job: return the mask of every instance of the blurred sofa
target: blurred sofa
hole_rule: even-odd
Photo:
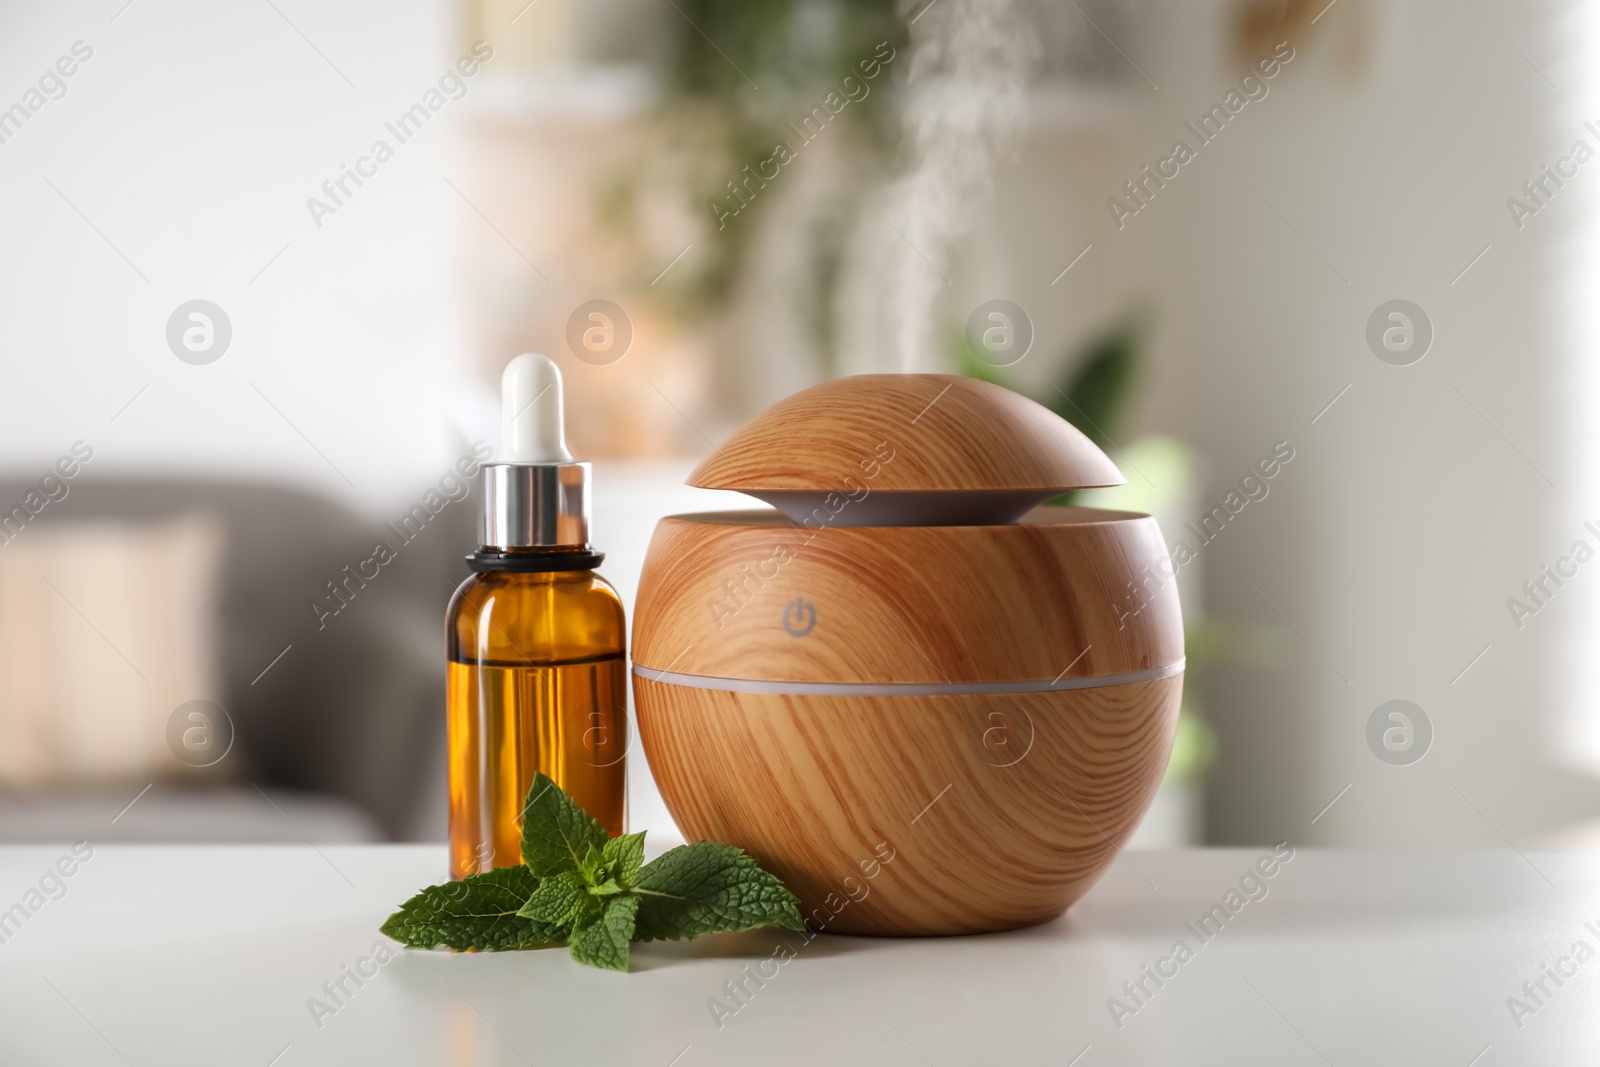
[[[67,497],[44,508],[13,539],[46,538],[74,523],[157,523],[196,513],[211,516],[224,534],[212,616],[219,699],[236,731],[231,750],[204,775],[177,773],[111,780],[71,780],[0,791],[0,841],[201,841],[318,842],[443,839],[445,810],[443,617],[450,592],[467,574],[462,558],[474,542],[475,498],[453,501],[402,540],[379,519],[361,517],[328,499],[297,488],[265,482],[96,478],[87,472],[72,482]],[[352,584],[345,569],[371,557],[379,540],[395,546],[395,557],[370,581]],[[0,504],[25,498],[34,480],[0,477]],[[328,582],[342,582],[348,599],[335,616],[312,608],[314,599],[332,604]]]

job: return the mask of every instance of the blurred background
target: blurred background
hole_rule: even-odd
[[[499,370],[519,351],[545,351],[564,369],[573,451],[596,462],[596,541],[630,609],[649,532],[661,514],[746,502],[681,486],[691,467],[741,421],[789,392],[842,374],[913,369],[982,375],[1037,398],[1100,442],[1129,480],[1086,501],[1153,511],[1176,547],[1189,634],[1188,694],[1172,768],[1136,844],[1590,847],[1600,843],[1600,704],[1589,666],[1600,620],[1595,348],[1600,124],[1600,15],[1571,0],[411,0],[391,2],[100,0],[0,6],[0,396],[0,840],[321,841],[444,838],[443,610],[475,541],[474,445],[496,445]],[[674,834],[637,746],[629,763],[632,828]]]

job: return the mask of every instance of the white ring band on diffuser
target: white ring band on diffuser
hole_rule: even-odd
[[[633,673],[649,680],[698,689],[769,695],[847,696],[869,696],[1007,695],[1110,687],[1159,680],[1184,672],[1186,659],[1180,659],[1173,664],[1124,674],[1088,676],[1054,680],[1030,680],[1003,682],[948,683],[867,683],[805,682],[725,678],[660,671],[634,664]]]

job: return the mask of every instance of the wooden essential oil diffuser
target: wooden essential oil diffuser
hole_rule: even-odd
[[[961,376],[864,375],[829,382],[789,397],[747,423],[692,474],[690,485],[744,491],[779,510],[671,516],[660,521],[648,551],[634,617],[634,682],[640,734],[659,789],[684,835],[732,843],[753,854],[795,891],[813,929],[869,935],[955,934],[1008,929],[1053,920],[1089,889],[1136,828],[1163,777],[1177,719],[1184,667],[1181,616],[1174,584],[1155,563],[1168,555],[1156,522],[1146,514],[1038,506],[1065,489],[1121,484],[1118,469],[1084,435],[1040,405],[1003,388]]]

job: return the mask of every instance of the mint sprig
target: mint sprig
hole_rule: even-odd
[[[429,948],[446,947],[457,950],[501,950],[540,947],[565,940],[566,928],[519,915],[519,911],[539,882],[526,867],[509,867],[472,875],[460,881],[428,887],[409,899],[380,928],[380,932],[410,947]]]
[[[732,846],[703,841],[676,847],[641,869],[633,891],[641,900],[633,936],[635,940],[689,939],[707,933],[744,930],[773,925],[797,931],[802,928],[796,900],[777,878],[761,869],[754,858]]]
[[[587,862],[589,851],[601,849],[607,843],[607,834],[600,824],[543,773],[538,773],[531,784],[524,807],[521,846],[524,863],[535,876],[542,878],[565,871],[578,870]]]
[[[733,846],[703,841],[673,848],[647,865],[643,863],[644,833],[608,838],[603,827],[542,772],[533,779],[524,808],[522,843],[523,865],[472,875],[461,881],[430,887],[409,899],[379,930],[409,947],[489,951],[538,947],[566,942],[575,961],[614,970],[628,971],[630,943],[636,940],[687,939],[711,933],[775,926],[797,931],[804,929],[796,898],[752,857]]]
[[[641,900],[636,896],[624,893],[615,896],[606,903],[598,916],[575,927],[569,941],[571,956],[575,961],[613,970],[627,971],[629,966],[630,942],[633,937],[636,916]]]

